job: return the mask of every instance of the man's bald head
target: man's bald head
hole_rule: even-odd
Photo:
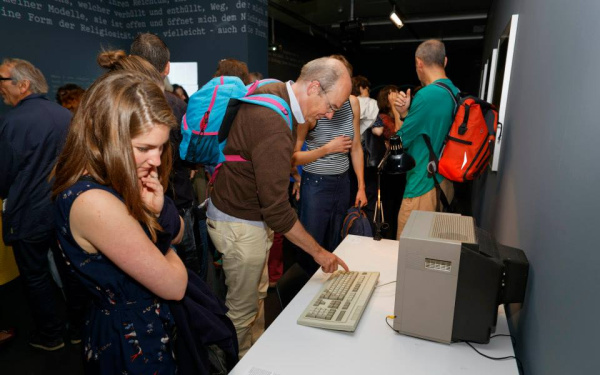
[[[352,86],[350,74],[343,62],[334,58],[328,57],[323,57],[309,62],[303,66],[299,77],[294,85],[294,89],[304,116],[307,121],[315,121],[321,118],[327,118],[331,119],[336,111],[341,107],[348,98],[350,94]]]
[[[323,57],[311,61],[304,65],[302,68],[298,81],[310,82],[314,81],[318,81],[325,92],[330,91],[338,82],[348,80],[351,86],[350,76],[346,67],[342,62],[334,58],[328,57]]]
[[[420,59],[426,66],[435,66],[443,68],[445,67],[445,62],[446,54],[445,47],[444,43],[439,40],[432,39],[424,42],[420,44],[416,51],[415,57]]]

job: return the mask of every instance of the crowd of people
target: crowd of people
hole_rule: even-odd
[[[28,343],[34,347],[50,351],[64,347],[63,331],[67,325],[70,342],[80,344],[87,374],[147,373],[166,374],[185,373],[195,355],[209,368],[207,349],[184,355],[176,342],[194,329],[180,317],[202,309],[198,317],[212,324],[203,337],[219,337],[221,351],[243,357],[264,331],[264,298],[283,272],[283,243],[292,248],[297,261],[309,275],[320,267],[325,273],[353,267],[332,253],[341,241],[342,220],[351,206],[363,207],[372,216],[376,193],[376,169],[366,165],[361,140],[368,133],[384,146],[392,136],[400,135],[405,149],[416,159],[416,167],[400,178],[391,176],[383,183],[386,217],[393,218],[389,238],[399,237],[412,210],[437,210],[440,203],[431,177],[427,173],[428,151],[421,135],[428,135],[435,149],[440,149],[451,122],[454,102],[445,90],[431,83],[439,81],[458,91],[445,74],[446,56],[442,41],[426,40],[415,52],[416,69],[422,89],[403,92],[393,85],[382,88],[375,99],[370,97],[371,84],[364,76],[353,76],[353,66],[341,54],[319,58],[304,64],[297,79],[261,85],[255,93],[277,95],[291,107],[292,128],[275,112],[262,106],[242,105],[233,121],[223,153],[240,156],[244,162],[225,162],[213,182],[208,184],[213,169],[181,159],[178,150],[182,135],[179,127],[191,98],[183,87],[174,83],[168,92],[164,82],[170,71],[170,51],[159,37],[149,33],[137,35],[128,51],[101,51],[96,61],[106,72],[87,89],[69,83],[58,90],[55,104],[45,96],[49,88],[41,71],[28,61],[7,57],[0,66],[0,92],[6,104],[12,107],[0,121],[0,196],[3,200],[3,242],[12,246],[37,326]],[[246,85],[263,78],[260,73],[249,73],[246,63],[232,58],[219,61],[214,76],[238,76]],[[68,323],[59,318],[48,256],[49,249],[60,275],[68,306]],[[223,272],[226,293],[216,285],[204,286],[216,266]],[[0,344],[15,334],[0,323]],[[438,175],[449,198],[453,186]],[[231,368],[236,360],[230,360],[224,367]],[[206,293],[189,294],[199,288]]]

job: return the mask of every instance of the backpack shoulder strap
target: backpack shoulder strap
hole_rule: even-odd
[[[421,134],[424,140],[429,152],[429,162],[427,166],[427,170],[430,175],[437,173],[438,158],[437,155],[433,149],[430,139],[430,137],[426,134]]]
[[[276,79],[268,78],[267,79],[263,79],[255,82],[258,82],[258,87],[261,87],[267,84],[274,83],[282,82]]]
[[[292,129],[292,114],[288,103],[284,100],[276,95],[270,94],[254,94],[255,90],[265,85],[273,83],[280,83],[281,81],[275,79],[267,78],[268,79],[258,80],[247,86],[247,94],[242,98],[237,99],[243,102],[260,105],[271,109],[281,115],[288,124],[291,131]]]
[[[446,90],[452,98],[454,103],[455,108],[454,106],[453,116],[457,111],[460,104],[460,99],[459,101],[460,96],[460,92],[456,95],[454,95],[451,89],[447,84],[440,82],[434,82],[433,84]]]
[[[286,122],[292,131],[292,114],[289,106],[287,102],[278,96],[271,94],[256,94],[237,99],[240,101],[244,102],[263,106],[271,109],[278,113]]]
[[[452,114],[452,118],[454,119],[461,101],[460,92],[455,96],[449,86],[441,82],[435,82],[434,85],[443,88],[450,94],[453,99],[455,106],[454,110]],[[465,111],[462,124],[458,127],[458,133],[461,135],[465,134],[467,130],[467,126],[469,119],[470,105],[465,105]]]
[[[429,136],[425,134],[421,134],[426,144],[429,151],[429,162],[427,166],[428,175],[433,178],[434,183],[436,190],[440,196],[440,200],[446,212],[450,212],[450,204],[437,179],[436,175],[437,173],[438,159],[433,149]]]
[[[254,91],[259,88],[265,85],[272,83],[277,83],[282,82],[276,79],[268,78],[267,79],[259,80],[255,81],[252,83],[246,86],[247,90],[246,96],[248,96],[254,94]]]

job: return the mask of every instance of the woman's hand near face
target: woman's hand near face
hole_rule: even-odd
[[[140,178],[141,198],[148,209],[157,216],[161,213],[164,203],[164,194],[163,187],[158,177],[158,173],[156,167],[154,167],[147,176]]]
[[[393,106],[395,100],[398,95],[398,92],[392,91],[388,93],[388,102],[390,106]]]
[[[391,111],[391,114],[395,116],[399,113],[398,112],[394,104],[396,99],[399,95],[398,96],[398,92],[390,92],[388,95],[388,100]]]

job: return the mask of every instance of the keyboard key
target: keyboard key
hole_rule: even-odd
[[[319,292],[313,299],[298,320],[299,324],[330,329],[350,331],[354,331],[363,312],[366,304],[376,286],[379,273],[377,272],[336,271],[325,282]]]

